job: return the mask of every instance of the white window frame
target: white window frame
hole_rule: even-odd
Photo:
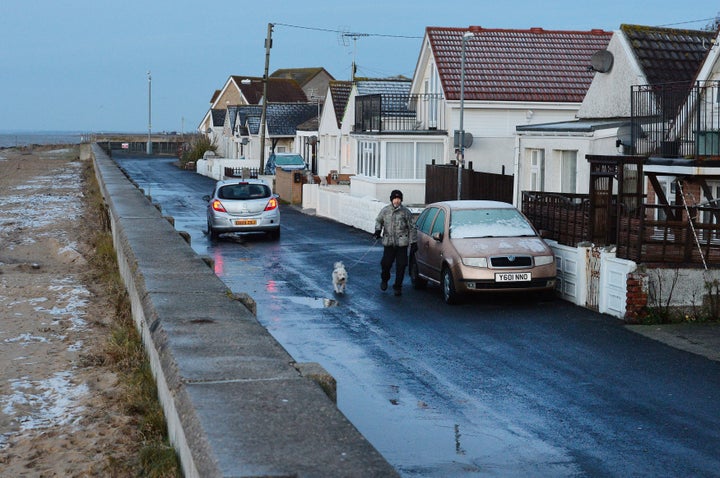
[[[545,149],[528,149],[527,154],[530,166],[529,168],[530,172],[530,191],[544,191],[545,185]]]

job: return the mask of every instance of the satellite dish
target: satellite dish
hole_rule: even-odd
[[[602,73],[608,73],[612,69],[614,58],[611,52],[607,50],[599,50],[592,55],[591,60],[591,64],[592,70]]]
[[[463,144],[463,148],[469,148],[473,143],[473,135],[465,130],[464,135]],[[454,148],[459,148],[460,144],[459,137],[460,139],[460,133],[457,129],[454,132]]]

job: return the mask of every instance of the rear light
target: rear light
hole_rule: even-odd
[[[223,212],[227,212],[226,210],[220,201],[221,200],[216,199],[212,201],[212,205],[211,206],[214,211]]]
[[[268,202],[264,210],[267,211],[273,210],[277,208],[278,208],[278,202],[277,198],[273,197]]]

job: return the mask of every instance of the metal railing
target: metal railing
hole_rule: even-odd
[[[446,128],[443,97],[439,94],[421,94],[409,95],[387,94],[361,95],[355,98],[355,121],[353,131],[379,133],[387,132],[398,133],[407,133],[427,131],[442,131]]]
[[[635,154],[673,158],[697,159],[720,158],[720,81],[704,81],[693,84],[681,83],[673,83],[654,85],[634,85],[631,90],[631,145],[625,145],[634,149]]]

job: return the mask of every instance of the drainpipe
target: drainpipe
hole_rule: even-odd
[[[519,189],[520,187],[519,183],[520,181],[520,136],[516,131],[515,137],[513,175],[514,173],[513,188],[513,205],[519,209],[521,206],[521,202],[519,197],[520,193]]]

